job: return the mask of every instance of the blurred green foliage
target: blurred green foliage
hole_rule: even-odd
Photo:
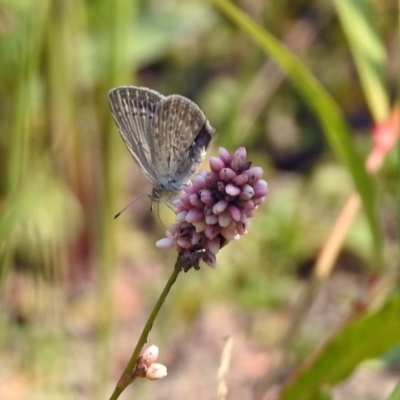
[[[377,176],[371,177],[364,171],[364,162],[372,146],[371,132],[376,123],[388,120],[395,90],[398,66],[396,5],[391,1],[252,1],[232,3],[226,1],[76,0],[0,0],[0,8],[0,224],[0,358],[7,361],[0,368],[0,398],[50,399],[105,398],[130,352],[144,322],[128,314],[135,323],[125,332],[129,339],[115,340],[129,310],[145,318],[162,288],[176,255],[153,245],[174,217],[161,204],[158,218],[144,199],[115,221],[111,217],[131,199],[150,190],[121,141],[110,115],[106,93],[114,86],[131,84],[150,87],[165,94],[180,93],[196,101],[220,134],[210,153],[214,154],[220,145],[231,150],[244,144],[254,165],[261,165],[270,186],[270,195],[251,222],[249,234],[220,252],[216,272],[204,268],[179,278],[153,336],[168,347],[194,325],[201,336],[204,310],[222,302],[243,318],[243,333],[263,349],[280,348],[296,297],[307,282],[313,265],[349,195],[357,189],[366,211],[359,214],[346,238],[333,278],[343,276],[350,282],[323,303],[340,319],[350,314],[355,301],[366,301],[358,321],[350,320],[320,355],[319,362],[338,366],[334,376],[321,366],[321,382],[312,366],[305,373],[312,377],[304,386],[304,378],[287,389],[307,397],[307,391],[321,392],[345,379],[360,362],[394,346],[395,336],[375,352],[367,342],[351,362],[343,358],[358,345],[351,337],[359,328],[363,334],[395,319],[394,300],[388,295],[396,282],[369,296],[373,283],[393,275],[399,261],[394,183],[398,172],[398,159],[392,152]],[[316,329],[299,330],[284,350],[290,354],[288,365],[293,370],[320,341],[335,332],[325,310],[303,315],[302,324]],[[373,244],[381,241],[381,263],[377,263]],[[378,298],[384,311],[368,318]],[[132,282],[132,291],[123,292],[121,284]],[[332,350],[334,343],[340,345],[341,353]]]

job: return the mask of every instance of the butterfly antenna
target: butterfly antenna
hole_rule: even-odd
[[[148,196],[147,194],[143,194],[141,195],[133,200],[133,201],[126,206],[120,211],[116,214],[115,213],[114,219],[118,218],[122,213],[123,212],[139,200],[146,196]]]

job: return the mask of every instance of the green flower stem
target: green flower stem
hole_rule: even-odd
[[[177,261],[174,269],[150,316],[142,332],[135,349],[112,394],[109,400],[114,400],[118,399],[120,394],[125,390],[125,388],[131,384],[135,378],[133,375],[134,370],[141,351],[147,341],[150,332],[154,322],[172,286],[175,282],[179,273],[181,272],[182,268],[181,264]]]

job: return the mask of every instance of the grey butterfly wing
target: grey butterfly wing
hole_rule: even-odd
[[[205,157],[205,151],[212,138],[214,131],[209,124],[204,114],[196,104],[190,100],[180,95],[171,95],[163,99],[156,111],[152,127],[155,148],[161,148],[164,150],[156,154],[154,161],[158,175],[159,182],[167,189],[172,191],[180,189],[182,185],[186,183],[196,170],[198,166]]]
[[[156,149],[152,132],[153,119],[160,104],[165,97],[154,90],[132,86],[123,86],[112,89],[108,95],[113,117],[123,140],[134,159],[139,166],[142,172],[153,184],[157,184],[157,175],[154,168],[153,159],[156,153]]]

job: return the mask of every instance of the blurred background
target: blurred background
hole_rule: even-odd
[[[0,399],[108,399],[131,354],[143,327],[174,266],[176,251],[154,247],[175,215],[161,203],[159,213],[150,211],[150,201],[144,197],[114,221],[113,216],[134,198],[152,190],[125,147],[112,120],[107,98],[108,90],[119,85],[147,86],[166,95],[177,93],[196,101],[219,134],[207,155],[217,155],[219,145],[231,151],[245,145],[250,161],[262,167],[271,192],[250,223],[249,234],[218,253],[216,270],[205,267],[179,276],[150,334],[149,343],[160,346],[159,362],[168,366],[169,377],[159,382],[138,381],[120,398],[178,399],[213,399],[217,397],[218,370],[226,336],[233,336],[232,360],[226,379],[230,399],[280,398],[276,390],[318,346],[324,365],[337,366],[333,381],[320,380],[315,373],[301,394],[285,398],[308,399],[323,391],[328,399],[386,399],[399,375],[397,302],[388,294],[395,288],[399,258],[395,188],[398,164],[395,152],[389,152],[378,174],[372,178],[381,246],[378,250],[363,210],[352,220],[331,272],[317,288],[313,282],[313,266],[349,196],[356,191],[351,173],[332,150],[326,131],[314,110],[319,98],[305,100],[275,58],[268,55],[217,1],[141,0],[0,0],[0,10],[0,320]],[[238,0],[235,6],[290,52],[336,102],[350,130],[350,141],[363,163],[373,147],[372,133],[377,124],[388,120],[397,89],[398,59],[398,10],[395,0],[349,1],[355,10],[343,11],[343,1],[305,0],[298,1]],[[360,71],[360,53],[354,45],[358,40],[375,45],[374,70],[381,85],[372,89]],[[304,300],[304,294],[313,290],[313,299]],[[366,24],[356,25],[359,12]],[[356,347],[358,357],[346,358]]]

